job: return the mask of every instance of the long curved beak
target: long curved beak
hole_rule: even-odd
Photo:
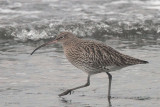
[[[34,52],[42,47],[43,47],[47,45],[52,44],[57,42],[57,40],[54,40],[50,41],[41,45],[34,50],[33,51],[30,55],[32,55]]]

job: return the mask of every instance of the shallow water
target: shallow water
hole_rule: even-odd
[[[0,71],[0,106],[3,107],[107,107],[108,76],[104,73],[98,74],[91,77],[91,85],[88,87],[74,91],[73,95],[69,95],[62,97],[58,97],[58,95],[67,89],[86,83],[87,76],[85,73],[71,65],[64,56],[62,47],[56,44],[44,47],[39,50],[32,56],[30,54],[36,47],[54,37],[58,33],[62,31],[70,31],[80,37],[95,39],[100,40],[121,52],[135,57],[149,61],[149,64],[137,65],[124,68],[118,71],[112,72],[111,73],[113,77],[111,94],[112,96],[111,102],[113,107],[158,107],[160,104],[160,87],[159,83],[160,79],[160,65],[159,67],[160,59],[160,26],[159,22],[160,18],[160,2],[155,0],[138,0],[134,1],[124,0],[111,0],[86,0],[67,1],[51,0],[40,0],[31,1],[33,0],[23,1],[18,0],[12,1],[0,1]]]

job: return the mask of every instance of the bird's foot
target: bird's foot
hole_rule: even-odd
[[[58,95],[60,96],[60,97],[68,94],[72,94],[71,93],[72,90],[69,89],[64,92]]]
[[[109,107],[113,106],[111,104],[111,96],[108,96],[108,99]]]

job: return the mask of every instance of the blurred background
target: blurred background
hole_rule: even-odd
[[[143,65],[137,65],[128,67],[112,73],[113,78],[112,91],[112,105],[115,107],[147,107],[158,107],[160,104],[160,87],[159,83],[160,79],[160,65],[159,67],[160,59],[160,0],[0,0],[0,97],[0,106],[3,107],[106,107],[108,104],[107,100],[108,78],[105,73],[97,74],[91,78],[91,86],[83,89],[77,90],[71,95],[66,96],[63,98],[59,98],[58,94],[69,88],[71,88],[85,83],[87,75],[76,68],[69,63],[64,56],[62,47],[58,44],[47,46],[37,51],[34,55],[30,56],[30,53],[38,46],[48,41],[53,38],[62,31],[67,31],[72,32],[80,38],[87,38],[99,40],[121,52],[150,62],[149,64]]]

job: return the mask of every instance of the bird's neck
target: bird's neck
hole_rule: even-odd
[[[78,42],[82,39],[80,39],[76,37],[77,38],[73,38],[70,40],[66,41],[63,43],[63,47],[68,47],[69,45],[69,47],[77,44],[77,42]]]

